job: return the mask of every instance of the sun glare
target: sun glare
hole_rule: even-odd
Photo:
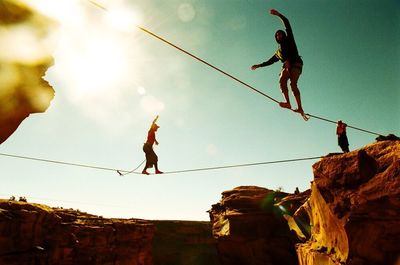
[[[55,20],[65,23],[78,25],[82,22],[84,15],[83,11],[80,7],[81,0],[56,0],[58,1],[50,0],[19,0],[25,3],[29,6],[41,13]]]
[[[15,0],[25,4],[40,13],[57,21],[57,47],[52,54],[55,62],[46,76],[46,79],[56,85],[55,89],[63,92],[67,99],[90,117],[105,124],[116,115],[120,115],[122,110],[129,111],[140,109],[145,112],[161,112],[164,108],[164,103],[160,100],[147,93],[146,89],[136,85],[140,80],[143,69],[139,66],[146,56],[145,49],[138,42],[135,34],[138,34],[137,27],[141,19],[140,13],[126,1],[110,1],[106,4],[102,3],[95,5],[96,1],[80,0]],[[19,43],[27,44],[31,42],[25,30],[20,36]],[[132,108],[130,95],[136,95],[136,106]],[[35,49],[34,45],[28,45],[30,50]],[[125,104],[128,100],[131,104]],[[136,93],[132,94],[137,89]]]
[[[112,9],[108,12],[106,14],[105,18],[108,23],[114,28],[117,30],[126,31],[130,31],[135,30],[140,21],[139,14],[133,12],[133,10],[128,10],[124,8],[119,7],[119,8]]]
[[[60,75],[68,74],[68,80],[74,83],[74,85],[70,87],[77,98],[88,96],[94,93],[107,93],[108,88],[111,88],[119,84],[119,82],[123,80],[126,75],[127,67],[123,52],[119,46],[117,41],[112,39],[103,39],[101,35],[99,36],[92,36],[84,39],[83,43],[79,44],[80,48],[65,51],[62,60],[60,57]],[[69,45],[67,49],[72,48]]]

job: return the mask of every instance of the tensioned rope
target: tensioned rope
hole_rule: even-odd
[[[221,166],[200,168],[190,169],[177,170],[173,171],[165,172],[162,174],[171,174],[192,172],[201,171],[206,171],[223,169],[243,167],[256,166],[270,164],[274,164],[294,162],[301,161],[309,160],[313,160],[323,158],[320,156],[314,156],[316,157],[297,158],[293,159],[279,160],[261,162],[242,164],[238,164]],[[134,172],[143,162],[134,170],[125,170],[113,168],[103,167],[78,163],[74,163],[62,161],[46,159],[26,156],[17,155],[2,153],[0,155],[13,158],[30,160],[42,162],[59,164],[69,166],[81,167],[100,170],[117,172],[121,176],[133,173],[134,174],[142,174],[139,172]]]
[[[81,167],[87,168],[100,170],[107,171],[112,171],[117,172],[115,171],[125,172],[129,172],[129,170],[124,170],[112,168],[96,166],[78,163],[67,162],[54,160],[39,158],[25,156],[9,154],[1,153],[0,154],[2,156],[10,157],[14,158],[30,160],[42,162],[58,164],[70,166]]]
[[[256,88],[246,83],[232,75],[224,71],[212,64],[187,51],[154,33],[148,30],[143,27],[137,25],[137,28],[146,33],[171,46],[176,49],[182,52],[206,65],[223,74],[245,86],[267,98],[279,105],[279,101],[270,96]],[[347,127],[367,133],[379,136],[383,135],[382,134],[367,130],[358,127],[352,126],[347,124]],[[336,121],[325,118],[315,115],[309,113],[305,113],[306,116],[336,124]],[[87,0],[91,3],[104,11],[108,12],[108,9],[101,5],[91,0]]]

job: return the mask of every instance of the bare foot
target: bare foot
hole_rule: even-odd
[[[304,110],[302,108],[298,108],[293,111],[296,112],[297,112],[301,114],[304,114]]]
[[[286,108],[291,109],[291,104],[288,102],[280,102],[279,104],[282,108]]]

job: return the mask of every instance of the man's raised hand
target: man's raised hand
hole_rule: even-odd
[[[273,9],[271,9],[270,12],[270,14],[277,16],[281,15],[280,14],[277,10]]]

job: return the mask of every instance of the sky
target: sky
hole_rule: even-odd
[[[307,123],[297,114],[281,108],[275,103],[138,29],[136,25],[142,26],[278,100],[283,99],[277,82],[282,63],[251,71],[249,66],[269,59],[278,47],[273,34],[284,26],[278,18],[269,14],[271,8],[277,9],[289,19],[304,66],[299,85],[305,112],[333,120],[342,120],[348,124],[385,135],[392,133],[400,136],[400,2],[396,0],[267,0],[149,0],[99,1],[106,11],[86,0],[60,1],[56,6],[51,0],[27,1],[39,11],[56,20],[60,25],[52,34],[57,41],[53,55],[55,61],[44,76],[56,91],[55,97],[46,113],[31,115],[0,148],[2,153],[128,170],[136,168],[144,159],[142,147],[153,118],[159,114],[157,138],[160,144],[154,148],[159,158],[159,169],[166,172],[180,170],[320,156],[339,151],[334,124],[311,118]],[[308,189],[313,178],[312,166],[317,160],[195,172],[155,175],[130,174],[121,176],[114,172],[33,161],[0,156],[0,198],[25,196],[28,201],[84,211],[106,217],[187,220],[209,220],[207,210],[221,199],[221,193],[239,186],[250,185],[293,192],[297,186],[302,191]],[[377,136],[349,128],[347,133],[352,151],[374,142]]]

